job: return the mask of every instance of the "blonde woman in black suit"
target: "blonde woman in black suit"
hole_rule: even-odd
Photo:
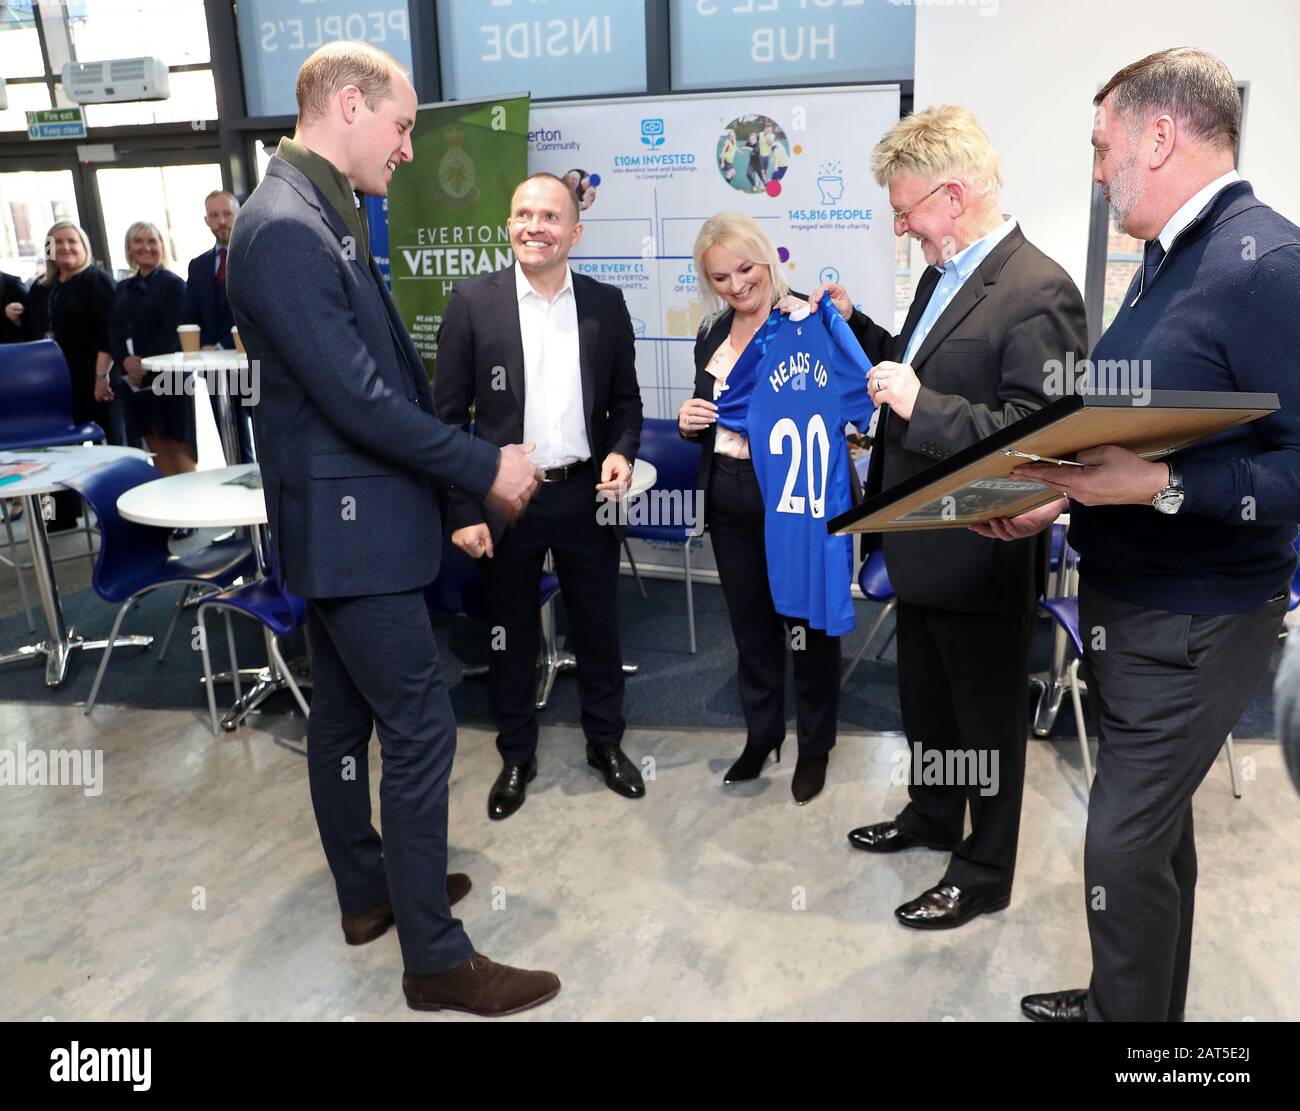
[[[715,400],[742,351],[781,299],[792,295],[770,238],[752,218],[738,213],[719,213],[705,222],[696,240],[693,257],[708,315],[695,343],[696,389],[679,411],[679,432],[703,447],[697,487],[704,497],[703,522],[708,526],[738,654],[738,679],[747,732],[746,747],[724,778],[726,785],[757,779],[770,752],[778,759],[785,734],[785,675],[787,644],[793,649],[799,754],[791,790],[799,805],[812,800],[824,786],[829,754],[835,743],[839,696],[840,639],[776,612],[767,574],[763,504],[746,437],[717,426]]]

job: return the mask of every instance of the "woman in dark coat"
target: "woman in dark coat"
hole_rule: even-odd
[[[118,387],[128,392],[134,426],[155,456],[155,464],[164,476],[195,470],[193,398],[183,390],[184,383],[176,375],[147,373],[141,359],[173,352],[178,348],[177,326],[181,323],[186,282],[165,268],[166,256],[161,232],[154,224],[142,221],[132,224],[126,234],[126,255],[137,271],[117,286],[110,320],[109,337],[110,353],[127,378]]]
[[[113,278],[104,270],[94,265],[87,234],[74,222],[58,220],[46,234],[46,269],[28,292],[23,315],[24,327],[30,339],[42,338],[34,332],[44,323],[47,337],[54,339],[64,354],[71,378],[73,419],[76,424],[95,422],[107,431],[111,426],[109,404],[113,397],[107,379],[111,364],[108,341],[108,325],[114,290]],[[55,495],[56,515],[48,529],[53,532],[75,526],[81,499],[71,491]]]

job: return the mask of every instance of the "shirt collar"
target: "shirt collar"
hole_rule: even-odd
[[[1208,184],[1191,197],[1177,210],[1167,223],[1158,238],[1163,249],[1167,253],[1176,237],[1190,224],[1220,191],[1240,179],[1239,173],[1234,169]]]
[[[1016,218],[1003,215],[1005,221],[984,236],[953,256],[939,269],[946,270],[951,269],[961,281],[965,281],[969,276],[992,251],[1017,225]]]
[[[530,293],[545,301],[544,297],[534,289],[517,260],[514,265],[517,300],[521,303]],[[556,294],[556,300],[566,292],[573,293],[572,269],[566,266],[564,283]]]

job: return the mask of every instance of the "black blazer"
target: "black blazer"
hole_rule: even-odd
[[[1074,352],[1077,360],[1087,356],[1085,307],[1076,286],[1060,266],[1027,241],[1017,225],[970,276],[934,324],[911,363],[922,384],[910,422],[881,407],[864,497],[873,497],[1044,406],[1045,364]],[[864,551],[883,541],[890,581],[901,601],[935,608],[978,613],[1030,613],[1041,591],[1046,534],[1011,543],[983,538],[966,528],[864,536]],[[900,334],[896,337],[856,309],[849,323],[872,362],[899,361],[942,273],[931,266],[922,278]]]
[[[226,275],[230,303],[250,360],[259,368],[260,401],[253,410],[266,506],[279,569],[288,590],[309,597],[376,595],[423,588],[436,577],[443,548],[438,486],[454,483],[484,497],[495,480],[500,451],[438,421],[421,359],[368,252],[344,250],[351,237],[341,217],[299,169],[273,156],[265,176],[240,214],[231,241]]]
[[[203,346],[216,345],[233,350],[234,343],[231,331],[234,321],[225,284],[219,286],[215,281],[216,250],[215,246],[189,262],[182,318],[182,323],[200,325],[200,341]],[[227,259],[227,277],[229,270],[229,253]]]
[[[22,281],[16,276],[6,273],[0,272],[0,343],[14,343],[23,342],[25,338],[22,318],[14,325],[3,312],[4,306],[10,303],[24,304],[26,291]]]
[[[134,356],[143,357],[171,353],[179,348],[177,328],[181,321],[182,305],[186,288],[184,281],[177,275],[160,266],[145,277],[135,275],[122,281],[117,285],[109,323],[109,352],[120,367],[127,356],[127,340],[131,339]],[[152,380],[157,375],[147,375],[147,380]]]
[[[455,284],[438,332],[434,395],[437,415],[448,424],[467,430],[472,418],[476,437],[498,446],[524,441],[525,371],[514,266]],[[573,289],[577,314],[584,417],[594,466],[598,468],[609,453],[616,452],[633,462],[637,454],[642,423],[642,403],[636,374],[634,334],[622,291],[574,271]],[[454,487],[450,492],[447,520],[448,531],[485,522],[481,496]],[[498,376],[504,367],[504,383]]]

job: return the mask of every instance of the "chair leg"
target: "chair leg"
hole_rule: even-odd
[[[538,677],[535,695],[535,707],[539,710],[546,709],[559,669],[559,650],[556,635],[553,608],[554,600],[552,597],[541,609],[541,630],[542,636],[541,673]]]
[[[29,632],[35,632],[35,627],[31,605],[21,566],[21,555],[18,551],[12,528],[8,499],[0,499],[0,503],[6,532],[9,555],[9,559],[14,568],[17,579],[24,612]],[[28,528],[32,527],[29,521]]]
[[[84,711],[85,716],[91,716],[103,678],[107,668],[122,622],[136,600],[132,597],[127,599],[119,608],[106,644],[102,651],[100,662]]]
[[[200,635],[199,639],[210,717],[211,730],[214,737],[220,736],[217,716],[214,683],[205,625],[205,607],[201,605],[198,610],[197,617]]]
[[[646,598],[646,592],[633,556],[630,547],[629,542],[625,536],[623,543],[623,547],[642,598]]]
[[[242,697],[242,692],[233,631],[231,612],[227,609],[224,614],[228,654],[234,691],[234,698],[237,703]]]
[[[688,538],[683,547],[687,604],[689,648],[691,654],[696,654],[697,650],[695,620],[693,601],[693,591],[692,568],[690,551],[692,542]]]
[[[875,659],[878,661],[882,659],[884,654],[896,637],[897,629],[897,624],[890,629],[889,633],[881,647],[876,654]],[[892,612],[896,607],[896,599],[891,599],[886,608],[886,612]]]
[[[157,663],[161,664],[166,655],[180,615],[191,594],[192,587],[187,584],[184,589],[173,612],[168,628],[157,657]]]
[[[305,700],[299,687],[282,655],[276,637],[269,637],[267,643],[273,658],[273,663],[285,680],[303,713],[304,717],[310,717],[309,706]]]
[[[1090,788],[1093,778],[1093,771],[1084,715],[1079,688],[1078,675],[1080,660],[1076,658],[1072,661],[1069,671],[1070,689],[1085,776],[1085,784]]]
[[[851,662],[850,667],[841,680],[841,689],[851,675],[871,642],[896,605],[896,601],[892,598],[882,609]]]
[[[1230,732],[1227,736],[1225,743],[1225,754],[1229,764],[1231,787],[1234,798],[1241,799],[1242,795],[1238,774],[1233,734]]]

